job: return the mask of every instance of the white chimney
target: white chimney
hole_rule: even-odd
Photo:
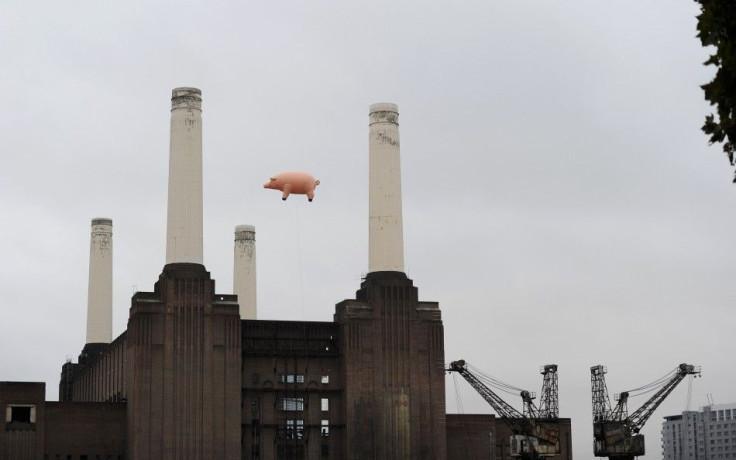
[[[257,319],[256,273],[255,227],[251,225],[240,225],[235,228],[234,259],[233,284],[233,293],[237,295],[240,309],[239,311],[241,319]]]
[[[396,104],[388,103],[378,103],[370,106],[369,159],[369,272],[388,271],[404,272],[403,247],[403,233],[400,163],[400,150],[398,124],[398,108]]]
[[[168,200],[167,239],[166,264],[177,263],[188,263],[203,264],[203,210],[202,153],[201,90],[194,88],[177,88],[172,91],[172,101],[170,135],[169,177]]]
[[[94,218],[91,222],[90,257],[89,270],[87,332],[86,343],[111,343],[112,337],[112,220],[107,218]]]

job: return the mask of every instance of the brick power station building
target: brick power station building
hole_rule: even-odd
[[[404,273],[398,123],[396,104],[372,104],[370,111],[369,158],[369,270],[354,298],[337,303],[333,322],[265,321],[255,319],[255,229],[249,225],[235,228],[234,294],[219,294],[202,261],[202,157],[201,92],[193,88],[176,88],[172,95],[171,134],[166,263],[152,292],[137,292],[132,298],[127,330],[112,340],[112,220],[101,218],[92,220],[87,341],[77,362],[62,365],[58,402],[46,402],[44,383],[0,382],[0,403],[7,420],[0,432],[0,459],[141,459],[509,459],[508,429],[491,415],[447,415],[445,411],[445,366],[443,326],[438,302],[419,301],[418,290]],[[560,419],[561,459],[571,459],[570,420]]]

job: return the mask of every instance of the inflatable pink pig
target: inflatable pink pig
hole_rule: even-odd
[[[320,184],[320,180],[315,180],[313,176],[305,172],[293,171],[289,171],[280,173],[270,178],[270,180],[264,184],[264,188],[279,190],[283,192],[282,196],[282,200],[286,200],[290,194],[306,194],[310,202],[313,200],[315,188]]]

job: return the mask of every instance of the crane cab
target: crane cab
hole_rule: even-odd
[[[645,448],[644,435],[639,434],[633,436],[621,438],[618,442],[609,444],[604,439],[594,440],[594,455],[597,457],[607,457],[611,459],[626,460],[645,455]]]
[[[510,441],[510,454],[512,457],[528,459],[557,456],[560,454],[559,443],[556,445],[540,443],[538,438],[532,436],[520,435],[512,435]]]

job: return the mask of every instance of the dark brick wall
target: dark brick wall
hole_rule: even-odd
[[[110,344],[86,344],[78,360],[78,364],[66,363],[62,368],[62,377],[60,383],[60,401],[119,402],[126,400],[125,379],[126,347],[127,333],[125,331]]]
[[[74,460],[86,455],[89,460],[98,458],[116,460],[125,458],[126,440],[126,403],[70,402],[46,402],[45,434],[45,453],[49,459],[66,459],[69,454]]]
[[[446,414],[447,438],[447,460],[499,460],[503,458],[498,452],[492,458],[491,438],[490,434],[494,433],[494,444],[499,442],[496,432],[496,419],[494,415],[490,414]],[[506,446],[507,452],[506,458],[508,458],[508,446]],[[499,444],[499,449],[503,448]]]
[[[417,290],[405,274],[398,272],[375,272],[368,274],[354,300],[346,300],[337,305],[335,319],[340,327],[340,341],[343,345],[342,377],[345,387],[344,408],[346,427],[346,438],[342,458],[361,459],[446,459],[444,361],[443,329],[439,307],[435,302],[419,302]]]
[[[338,458],[344,433],[344,420],[341,408],[343,389],[339,371],[341,360],[338,328],[333,322],[262,321],[242,321],[242,390],[243,458],[280,459],[317,459]],[[322,410],[322,399],[327,399],[327,411]],[[327,430],[323,430],[322,420],[328,421]]]
[[[510,455],[510,438],[512,434],[511,429],[502,420],[498,419],[492,414],[447,414],[447,438],[448,460],[469,460],[473,459],[508,460],[514,459]],[[571,419],[562,417],[559,421],[560,445],[560,455],[552,457],[544,457],[550,460],[572,460],[571,429]],[[490,446],[491,440],[489,435],[491,432],[494,446],[492,458]]]
[[[44,443],[45,403],[45,384],[37,382],[0,382],[0,413],[3,418],[0,433],[0,458],[19,460],[41,460],[43,456]],[[7,421],[7,413],[9,405],[12,414],[12,406],[21,406],[33,408],[34,416],[33,421]]]
[[[58,397],[59,401],[74,401],[74,384],[77,376],[84,366],[70,361],[68,361],[62,365],[59,386],[59,395]]]
[[[194,458],[241,459],[241,412],[237,409],[241,396],[241,329],[236,296],[215,294],[215,283],[201,264],[170,264],[165,267],[152,293],[137,292],[133,298],[127,330],[126,353],[128,367],[126,371],[128,438],[128,453],[131,459],[163,459]]]

